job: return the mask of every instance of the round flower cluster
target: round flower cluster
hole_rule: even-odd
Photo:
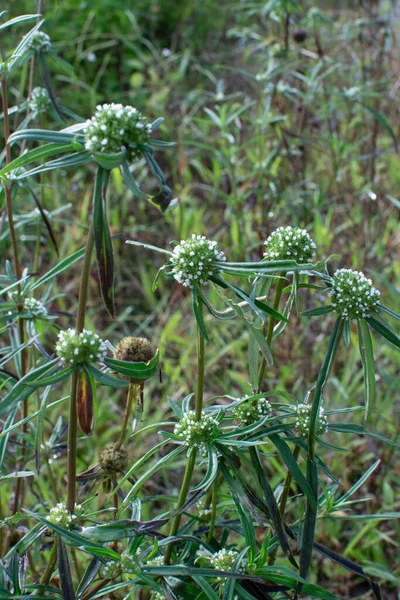
[[[112,560],[108,561],[102,568],[101,573],[102,577],[108,579],[112,579],[122,574],[135,574],[135,569],[137,565],[137,561],[135,557],[127,553],[123,553],[120,557],[120,561]]]
[[[203,456],[207,455],[207,443],[210,441],[218,426],[218,421],[212,416],[203,411],[199,420],[195,420],[195,411],[190,411],[183,416],[183,417],[174,428],[174,434],[180,436],[184,441],[186,446],[191,447],[196,447]]]
[[[125,471],[128,463],[128,453],[125,447],[123,447],[116,449],[113,444],[111,444],[104,447],[100,453],[99,459],[99,463],[105,475],[110,475]]]
[[[164,557],[162,556],[157,556],[153,558],[146,563],[146,566],[160,566],[164,565]]]
[[[299,263],[308,262],[312,259],[315,254],[316,245],[308,234],[306,230],[288,226],[278,228],[269,236],[265,242],[266,249],[264,253],[264,257],[269,260],[282,260],[289,259],[294,260]]]
[[[296,414],[296,419],[295,424],[298,431],[300,435],[304,435],[308,434],[309,430],[310,419],[311,409],[311,404],[305,403],[301,403],[294,407]],[[324,413],[324,409],[320,407],[317,421],[316,426],[316,435],[322,435],[326,433],[328,429],[328,421]]]
[[[153,592],[150,598],[150,600],[166,600],[166,596],[158,592]]]
[[[173,266],[172,272],[176,280],[184,286],[192,288],[199,284],[205,284],[210,276],[216,275],[221,271],[215,263],[227,260],[224,254],[219,248],[217,242],[208,240],[203,236],[193,234],[191,238],[181,241],[174,249],[170,260]]]
[[[340,269],[335,272],[333,278],[333,285],[330,294],[332,298],[332,305],[338,314],[345,319],[358,319],[364,317],[368,317],[372,312],[377,310],[377,305],[380,299],[380,293],[373,285],[371,279],[366,278],[362,272],[345,269]]]
[[[142,151],[138,146],[146,144],[152,131],[152,126],[148,121],[135,107],[112,103],[108,104],[98,105],[94,116],[90,119],[86,121],[86,125],[84,129],[85,137],[85,146],[86,150],[96,153],[114,154],[126,151],[131,159],[141,157]]]
[[[213,554],[209,559],[212,566],[217,570],[230,572],[233,568],[237,559],[238,552],[234,550],[228,550],[224,548],[219,551]],[[238,569],[239,573],[244,571],[243,567],[239,567]],[[222,580],[224,578],[219,577],[218,580]]]
[[[130,362],[143,362],[148,363],[155,355],[155,351],[151,343],[147,338],[135,337],[128,336],[122,339],[117,345],[113,353],[114,359]],[[144,382],[144,380],[129,377],[128,375],[123,375],[119,374],[119,377],[132,381],[135,385]]]
[[[253,424],[269,414],[271,407],[269,401],[265,398],[259,398],[254,401],[244,401],[237,405],[232,411],[233,415],[238,422],[247,425]]]
[[[88,330],[84,329],[81,333],[77,333],[75,329],[69,329],[58,334],[58,342],[56,346],[56,351],[61,360],[68,365],[76,365],[104,360],[107,350],[106,344],[102,341],[98,335]]]
[[[43,303],[33,298],[26,298],[24,301],[24,308],[27,312],[33,316],[37,317],[38,316],[46,316],[47,314],[47,310]]]
[[[54,524],[59,525],[70,530],[76,522],[79,517],[83,515],[83,509],[81,505],[76,505],[73,513],[69,512],[66,507],[63,503],[58,503],[55,507],[51,508],[49,514],[46,518],[48,521]]]
[[[49,52],[51,48],[51,40],[48,34],[41,31],[36,31],[29,40],[27,46],[27,50],[33,50],[37,52]]]
[[[29,100],[29,107],[32,112],[38,114],[45,113],[50,105],[50,98],[48,93],[46,89],[41,87],[35,87],[32,91],[31,96]]]

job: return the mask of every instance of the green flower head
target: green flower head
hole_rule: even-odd
[[[82,505],[76,505],[73,513],[69,512],[66,507],[63,503],[58,503],[55,507],[51,508],[48,516],[46,517],[49,522],[63,527],[69,529],[73,527],[79,517],[81,517],[83,513]]]
[[[266,398],[259,398],[253,401],[244,401],[233,408],[232,413],[236,420],[241,424],[246,426],[255,423],[269,414],[271,410],[271,406],[269,402]]]
[[[171,259],[173,267],[172,272],[176,280],[184,286],[192,288],[198,285],[207,283],[210,276],[216,275],[221,271],[216,263],[227,260],[224,254],[219,248],[217,242],[208,240],[203,236],[193,234],[191,238],[182,241],[174,248]]]
[[[265,248],[264,257],[268,260],[294,260],[299,263],[306,263],[312,260],[315,253],[316,245],[305,229],[291,227],[287,226],[276,229],[268,238],[265,242]]]
[[[32,50],[36,52],[50,52],[52,44],[49,35],[41,31],[37,31],[32,35],[27,44],[27,49]]]
[[[203,411],[199,420],[195,420],[195,411],[188,411],[182,418],[174,428],[174,434],[182,438],[186,446],[191,447],[196,447],[201,455],[207,455],[207,445],[218,431],[218,421],[211,415]]]
[[[152,126],[148,121],[135,107],[112,104],[97,105],[95,115],[87,121],[84,129],[86,150],[93,153],[115,154],[126,152],[129,158],[133,159],[141,157],[143,152],[140,146],[147,143],[152,130]]]
[[[300,435],[307,435],[309,431],[310,417],[312,407],[311,404],[305,403],[301,403],[294,407],[296,415],[296,420],[295,422],[296,428]],[[320,436],[326,433],[328,429],[328,422],[326,417],[324,413],[324,409],[320,407],[318,416],[317,421],[316,430],[316,434]]]
[[[368,317],[373,312],[377,311],[377,305],[380,299],[380,293],[373,285],[371,279],[366,278],[362,272],[345,269],[340,269],[333,274],[333,284],[330,293],[332,300],[332,305],[339,316],[345,319],[358,319]]]
[[[80,334],[74,329],[69,329],[59,333],[56,347],[56,351],[61,360],[68,366],[77,365],[102,361],[106,355],[107,347],[97,334],[85,329]]]

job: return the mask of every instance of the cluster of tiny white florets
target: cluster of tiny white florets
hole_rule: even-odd
[[[50,51],[51,47],[51,40],[48,34],[41,31],[37,31],[32,35],[27,44],[27,50],[33,50],[37,52],[46,52]]]
[[[147,143],[152,130],[152,126],[148,121],[135,107],[112,103],[112,104],[97,105],[96,111],[93,117],[87,121],[84,129],[86,150],[97,153],[114,154],[126,151],[130,158],[137,158],[141,156],[143,151],[140,146]]]
[[[162,566],[164,563],[164,557],[160,555],[153,558],[146,562],[146,566]]]
[[[74,365],[102,361],[106,355],[107,347],[97,334],[85,329],[79,334],[74,328],[59,332],[56,348],[57,354],[66,365]]]
[[[195,420],[195,411],[190,411],[184,415],[182,419],[177,424],[174,429],[174,434],[179,436],[183,439],[186,446],[191,447],[196,447],[200,454],[207,455],[207,445],[211,440],[218,426],[218,421],[211,415],[203,411],[199,420]]]
[[[173,266],[172,271],[175,279],[184,286],[192,288],[197,285],[207,283],[210,276],[217,275],[220,271],[217,263],[226,260],[225,254],[220,250],[217,242],[208,240],[203,236],[193,234],[191,238],[182,241],[174,248],[171,259],[171,262]]]
[[[210,515],[212,511],[210,508],[206,508],[205,504],[204,499],[202,499],[196,502],[196,510],[198,517],[202,518]]]
[[[120,561],[112,560],[108,561],[102,568],[101,573],[102,577],[108,579],[112,579],[122,574],[135,574],[135,568],[139,565],[136,557],[131,555],[128,553],[123,553],[120,557]]]
[[[32,91],[31,96],[29,100],[29,107],[32,112],[38,114],[46,112],[50,104],[50,98],[48,93],[46,89],[41,87],[35,87]]]
[[[380,292],[373,285],[371,279],[366,278],[362,272],[345,269],[340,269],[335,272],[333,276],[333,284],[330,293],[332,300],[332,305],[337,313],[345,319],[358,319],[364,317],[368,317],[372,312],[377,310],[377,305],[380,299]]]
[[[164,594],[157,592],[153,592],[150,598],[150,600],[166,600],[166,596]]]
[[[232,409],[232,413],[235,419],[240,423],[247,425],[253,424],[269,414],[271,407],[269,401],[265,398],[259,398],[253,401],[247,401],[245,400]]]
[[[217,552],[212,555],[209,560],[212,566],[217,570],[229,572],[232,571],[238,556],[238,552],[234,550],[228,550],[224,548]],[[244,572],[244,569],[241,565],[238,569],[238,572]],[[224,578],[218,578],[218,580],[222,580]]]
[[[24,308],[27,312],[33,316],[37,317],[42,316],[46,316],[48,311],[42,302],[34,298],[24,298]]]
[[[265,248],[264,257],[268,260],[283,260],[287,259],[294,260],[299,263],[309,262],[315,254],[316,245],[305,229],[291,227],[291,226],[277,228],[265,241]]]
[[[301,403],[294,407],[296,415],[295,425],[300,435],[307,435],[309,431],[311,408],[311,404],[305,403]],[[320,407],[316,425],[316,435],[322,435],[326,433],[328,429],[328,421],[324,413],[324,409]]]
[[[48,521],[52,523],[69,529],[73,527],[79,517],[81,517],[83,513],[83,509],[81,505],[76,505],[73,513],[67,510],[66,506],[62,503],[58,503],[55,507],[51,508],[48,516],[46,517]]]

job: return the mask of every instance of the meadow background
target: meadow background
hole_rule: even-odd
[[[161,349],[163,382],[151,381],[145,386],[145,424],[170,417],[167,394],[177,398],[193,390],[196,335],[189,294],[175,282],[161,281],[156,294],[150,287],[163,258],[124,243],[131,238],[162,247],[198,232],[218,241],[231,260],[260,260],[263,240],[280,225],[304,226],[317,244],[317,259],[335,253],[334,268],[350,267],[366,271],[382,291],[383,302],[397,310],[400,296],[400,172],[397,148],[400,88],[400,12],[392,2],[234,1],[122,0],[44,1],[42,12],[55,50],[72,68],[48,61],[58,103],[86,120],[101,102],[131,103],[151,119],[163,116],[160,138],[177,142],[175,147],[159,153],[159,160],[179,205],[164,217],[157,208],[133,198],[122,184],[118,170],[112,172],[109,218],[116,258],[116,319],[109,318],[99,296],[96,270],[93,265],[86,325],[116,343],[123,335],[147,336]],[[353,505],[354,519],[328,518],[318,525],[318,540],[363,565],[367,573],[380,579],[388,600],[398,598],[400,526],[396,519],[379,520],[365,515],[400,510],[398,454],[394,448],[370,439],[345,437],[348,454],[325,452],[325,461],[347,489],[379,457],[383,462],[358,493],[369,501]],[[47,172],[35,180],[34,189],[50,216],[62,258],[82,247],[90,214],[93,175],[87,169]],[[274,348],[275,364],[268,372],[269,385],[287,391],[300,399],[315,380],[332,320],[296,318]],[[247,336],[235,322],[217,323],[211,329],[213,350],[208,354],[206,368],[206,398],[225,393],[239,396],[248,392]],[[376,337],[374,345],[378,386],[372,429],[394,440],[399,437],[398,355],[393,347]],[[24,244],[22,260],[35,272],[46,272],[58,259],[29,194],[20,193],[15,207],[18,236]],[[325,404],[336,408],[363,404],[362,371],[356,342],[339,358],[325,393]],[[97,461],[99,448],[115,437],[124,406],[118,394],[99,398],[99,418],[95,435],[79,442],[78,470],[82,471]],[[332,581],[332,563],[314,558],[314,578],[343,598],[371,598],[362,586],[350,582],[351,576],[338,567]],[[72,326],[76,310],[76,293],[80,264],[52,288],[53,310],[64,314],[59,321],[64,328]],[[172,491],[180,482],[182,461],[175,472],[157,474],[147,485],[147,492]],[[34,1],[2,2],[10,17],[36,11]],[[56,423],[62,434],[68,416],[57,409],[45,425],[50,435]],[[284,476],[281,464],[272,455],[269,475],[274,488]],[[155,442],[150,434],[130,449],[132,461]],[[62,446],[54,472],[60,490],[65,489]],[[0,235],[1,262],[10,257],[8,231],[4,227]],[[142,164],[137,165],[137,175],[145,191],[154,192]],[[35,484],[45,499],[51,494],[45,473]],[[9,82],[10,95],[20,103],[20,79]],[[59,128],[48,115],[30,126]],[[314,300],[304,292],[302,310],[314,307]],[[342,443],[340,433],[331,443]],[[10,34],[17,40],[20,28]]]

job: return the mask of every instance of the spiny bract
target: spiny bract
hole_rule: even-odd
[[[191,238],[182,241],[174,248],[171,259],[173,267],[172,272],[176,280],[184,286],[192,288],[197,285],[207,283],[210,276],[217,275],[220,271],[218,264],[213,264],[227,260],[225,254],[220,250],[216,241],[211,241],[202,236],[193,234]]]
[[[106,355],[107,347],[97,334],[85,329],[79,334],[74,328],[59,332],[58,338],[58,342],[56,346],[56,351],[58,355],[67,366],[102,361]]]
[[[265,241],[265,248],[264,257],[268,260],[294,260],[299,263],[305,263],[311,261],[315,253],[316,245],[305,229],[291,227],[291,226],[277,228]]]
[[[377,310],[377,305],[380,299],[380,292],[374,287],[371,279],[366,278],[362,272],[356,271],[349,269],[340,269],[335,272],[333,276],[333,284],[330,293],[332,300],[332,305],[337,313],[345,319],[358,319],[368,317],[373,312]]]
[[[152,126],[148,121],[135,107],[112,103],[100,105],[96,106],[96,111],[93,117],[87,121],[84,129],[86,150],[96,153],[114,154],[126,151],[129,158],[138,158],[143,155],[143,150],[140,146],[147,143],[152,130]]]

